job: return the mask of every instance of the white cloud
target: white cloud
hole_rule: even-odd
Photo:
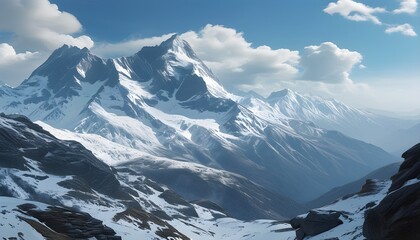
[[[36,52],[34,53],[28,51],[24,53],[16,53],[15,49],[10,45],[6,43],[1,43],[0,46],[0,65],[5,64],[10,64],[17,61],[23,61],[33,57],[33,56],[37,54]]]
[[[416,13],[418,4],[417,1],[418,0],[400,0],[400,6],[399,8],[394,10],[393,13],[398,14],[405,13],[409,14],[413,14]]]
[[[399,25],[395,26],[390,26],[384,31],[389,34],[394,33],[400,33],[404,35],[413,37],[418,36],[411,25],[406,23],[406,24]]]
[[[91,38],[85,35],[80,34],[83,29],[81,23],[71,14],[66,12],[60,11],[56,5],[51,3],[47,0],[2,0],[0,10],[0,32],[6,32],[12,34],[7,43],[0,44],[0,81],[12,86],[15,86],[28,77],[33,70],[46,60],[51,51],[65,44],[76,46],[81,48],[86,47],[91,48],[94,44]]]
[[[47,0],[2,0],[0,11],[0,31],[4,31],[13,33],[13,45],[19,49],[34,49],[39,50],[43,49],[52,50],[57,48],[64,44],[91,48],[94,44],[91,38],[85,35],[74,37],[73,35],[78,33],[82,30],[82,26],[75,16],[69,13],[60,11],[56,5],[51,3]]]
[[[329,3],[327,7],[323,11],[331,15],[336,14],[340,14],[345,18],[354,21],[370,21],[378,25],[382,24],[380,20],[373,14],[378,13],[383,13],[387,11],[383,8],[377,7],[373,8],[362,3],[356,2],[352,0],[338,0],[336,3],[334,2]]]
[[[351,51],[347,49],[341,49],[333,43],[329,42],[325,42],[318,46],[311,46],[305,47],[303,52],[302,52],[300,64],[304,71],[302,78],[303,80],[318,81],[333,83],[352,82],[349,77],[351,69],[362,61],[362,55],[355,51]]]
[[[15,86],[23,80],[28,77],[29,73],[45,60],[45,56],[37,52],[32,52],[16,53],[15,49],[10,45],[6,43],[0,43],[0,81],[11,86]]]
[[[414,30],[410,24],[395,25],[389,24],[383,24],[379,18],[374,14],[379,13],[391,13],[382,8],[378,7],[374,8],[366,5],[362,3],[356,2],[352,0],[339,0],[336,2],[331,2],[323,11],[331,15],[338,13],[347,19],[354,21],[370,21],[378,25],[383,25],[387,26],[385,33],[400,33],[404,35],[413,37],[417,35]],[[405,13],[414,14],[417,10],[417,0],[400,0],[400,7],[391,12],[395,14]]]
[[[286,49],[273,49],[267,46],[261,46],[255,47],[243,37],[243,33],[238,32],[234,29],[218,25],[208,25],[198,32],[191,31],[181,34],[180,37],[189,42],[192,47],[197,54],[216,74],[225,86],[238,88],[242,90],[248,90],[257,88],[272,89],[280,79],[293,79],[298,72],[297,65],[299,61],[299,52]]]
[[[349,77],[350,71],[355,65],[361,62],[362,58],[360,53],[338,48],[335,44],[328,42],[324,43],[319,46],[310,46],[305,48],[301,59],[298,51],[292,51],[288,49],[273,49],[267,46],[254,47],[244,38],[243,34],[234,29],[218,25],[208,25],[198,32],[192,31],[181,34],[180,37],[189,43],[200,59],[204,61],[216,75],[224,86],[245,91],[253,90],[267,96],[271,91],[280,89],[291,84],[298,84],[299,68],[304,69],[303,80],[331,83],[336,84],[341,83],[352,84]],[[173,34],[166,34],[158,37],[133,40],[113,44],[105,43],[98,44],[92,49],[95,53],[109,57],[132,55],[144,46],[157,45],[168,38]],[[358,66],[364,69],[364,64]]]
[[[111,58],[125,56],[129,56],[139,51],[142,47],[147,46],[153,46],[157,45],[171,37],[175,33],[168,33],[170,34],[165,34],[161,36],[139,39],[135,39],[121,42],[117,43],[97,43],[92,50],[95,54],[104,57],[109,57]]]

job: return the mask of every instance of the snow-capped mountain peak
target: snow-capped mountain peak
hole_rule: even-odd
[[[268,101],[274,101],[279,100],[286,97],[289,98],[291,98],[295,96],[295,92],[289,89],[283,89],[283,90],[272,92],[267,98]]]
[[[199,60],[192,48],[186,40],[181,39],[179,35],[178,34],[174,34],[168,39],[162,42],[159,47],[166,50],[166,51],[176,53],[182,53],[195,60]]]
[[[147,89],[150,93],[158,96],[162,100],[174,97],[179,101],[195,100],[210,98],[229,98],[233,95],[226,91],[209,68],[199,59],[187,42],[176,35],[174,35],[157,46],[149,47],[144,47],[134,55],[130,57],[125,57],[114,60],[114,63],[121,76],[125,77],[147,84]]]
[[[89,83],[92,84],[98,81],[106,81],[111,85],[115,84],[118,78],[117,72],[111,61],[107,61],[93,54],[86,48],[81,49],[73,46],[63,45],[62,47],[54,51],[50,57],[39,67],[34,71],[29,78],[22,83],[23,86],[28,85],[34,85],[34,79],[41,77],[48,78],[47,88],[55,94],[60,93],[59,95],[67,97],[77,95],[76,90],[81,89],[81,82]]]
[[[313,119],[320,118],[331,118],[333,119],[343,117],[348,114],[352,115],[368,115],[368,113],[349,106],[335,99],[328,99],[315,96],[303,95],[299,93],[293,91],[289,89],[285,89],[283,90],[271,93],[267,100],[268,103],[279,110],[287,116],[295,119],[308,120],[312,121]]]
[[[381,150],[338,134],[323,130],[305,122],[285,117],[262,99],[246,102],[236,102],[235,96],[224,89],[206,66],[194,53],[188,44],[176,35],[157,46],[144,48],[132,56],[106,61],[92,54],[86,49],[79,49],[66,46],[58,50],[23,84],[15,89],[0,88],[0,109],[5,112],[25,114],[33,120],[45,122],[55,128],[60,128],[79,133],[97,134],[124,147],[140,150],[150,156],[199,163],[242,175],[276,193],[289,196],[295,200],[310,199],[339,183],[345,183],[377,167],[383,166],[392,159]],[[302,174],[308,181],[297,179]],[[359,146],[363,151],[352,151]]]

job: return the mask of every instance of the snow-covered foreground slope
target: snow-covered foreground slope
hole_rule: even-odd
[[[61,232],[58,229],[58,224],[53,222],[64,218],[69,217],[69,213],[73,212],[77,215],[85,215],[85,212],[60,206],[53,206],[39,202],[0,196],[0,211],[1,215],[0,232],[0,237],[9,239],[36,240],[41,240],[48,236],[57,239],[60,237],[64,239],[70,239],[71,233]],[[214,219],[211,210],[195,205],[199,217],[191,220],[174,220],[170,223],[181,232],[188,233],[187,235],[192,239],[213,240],[224,239],[229,240],[233,239],[262,240],[271,239],[294,240],[294,233],[290,228],[289,224],[277,222],[270,220],[260,220],[249,222],[244,222],[229,218],[222,218]],[[106,239],[143,239],[157,239],[155,235],[139,230],[138,227],[128,222],[121,222],[117,224],[109,221],[109,216],[116,212],[111,212],[104,209],[91,209],[89,218],[81,218],[80,220],[84,227],[79,229],[102,231],[109,234]],[[21,210],[29,206],[33,206],[33,210],[48,213],[49,209],[53,208],[63,210],[50,217],[52,217],[48,223],[44,219],[33,216],[31,214]],[[88,219],[96,224],[104,220],[108,220],[105,225],[99,226],[91,226],[84,220]],[[116,230],[118,236],[110,236],[113,231],[110,227]],[[69,232],[79,228],[68,228]],[[39,232],[46,233],[50,235],[43,235]],[[164,237],[161,239],[172,239]],[[69,219],[65,221],[69,224]],[[181,238],[171,238],[174,239],[183,239]]]
[[[0,87],[0,111],[23,114],[35,121],[42,121],[54,127],[78,133],[96,134],[103,138],[83,135],[85,143],[107,139],[115,143],[108,149],[106,144],[102,150],[94,150],[98,157],[111,156],[114,150],[113,160],[135,157],[149,156],[196,163],[241,175],[263,187],[268,191],[300,201],[310,200],[334,187],[359,178],[371,171],[394,161],[393,157],[377,147],[355,140],[333,131],[324,130],[304,121],[286,118],[267,103],[267,109],[259,111],[240,102],[240,98],[224,90],[214,75],[195,54],[188,43],[174,36],[158,46],[146,47],[131,57],[104,60],[83,49],[65,46],[55,51],[46,62],[33,72],[31,76],[16,88]]]
[[[144,175],[157,182],[167,185],[185,198],[191,201],[205,199],[216,203],[223,208],[229,215],[248,220],[257,218],[284,219],[292,217],[298,213],[304,211],[304,207],[288,198],[280,196],[268,191],[261,186],[252,182],[240,175],[218,169],[207,167],[197,163],[178,161],[162,157],[157,157],[120,145],[95,134],[90,134],[76,133],[66,130],[55,129],[47,124],[37,121],[38,124],[58,138],[65,140],[73,140],[81,143],[88,149],[92,151],[94,155],[111,165],[122,171],[129,167],[132,177]]]
[[[47,236],[54,239],[100,238],[106,236],[106,239],[277,239],[291,239],[294,234],[289,224],[271,220],[262,220],[245,222],[226,216],[223,209],[208,201],[189,203],[168,188],[160,185],[138,174],[133,174],[127,169],[116,170],[103,163],[77,142],[59,140],[23,116],[9,116],[1,114],[0,119],[0,237],[15,237],[19,239],[42,239]]]
[[[348,240],[366,239],[370,240],[391,239],[407,240],[420,238],[420,230],[418,227],[420,223],[420,146],[419,143],[403,154],[404,161],[399,168],[398,172],[393,175],[390,180],[367,180],[359,192],[353,195],[344,197],[327,206],[312,210],[309,213],[301,215],[291,220],[291,224],[296,230],[296,237],[298,240],[305,239],[339,239]]]
[[[378,182],[374,183],[374,187],[378,188],[378,192],[374,192],[373,194],[359,195],[355,195],[346,199],[338,201],[330,205],[315,210],[321,212],[327,212],[334,211],[342,213],[340,220],[344,223],[328,231],[324,232],[312,237],[308,237],[307,239],[320,240],[337,238],[341,240],[361,240],[365,239],[362,232],[363,231],[364,215],[368,205],[369,208],[376,205],[385,197],[390,184],[389,180],[384,182]]]

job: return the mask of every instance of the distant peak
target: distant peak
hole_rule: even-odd
[[[292,96],[297,94],[293,91],[289,89],[284,89],[279,91],[273,92],[271,93],[267,99],[271,99],[282,98],[286,96]]]

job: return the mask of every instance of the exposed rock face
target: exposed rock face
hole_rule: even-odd
[[[29,218],[20,217],[25,221],[32,226],[47,239],[91,239],[91,238],[107,240],[121,240],[121,237],[117,236],[114,230],[104,225],[102,221],[94,218],[89,214],[72,209],[60,207],[52,207],[52,206],[45,210],[41,210],[32,204],[24,204],[17,207],[29,217],[33,217],[43,223],[43,225]]]
[[[77,183],[73,180],[68,180],[66,186],[74,189],[75,185],[88,191],[92,189],[109,196],[126,200],[132,199],[121,186],[113,172],[113,169],[98,159],[88,150],[79,143],[74,141],[63,141],[59,140],[25,117],[20,115],[7,115],[0,113],[0,120],[3,125],[0,128],[0,168],[10,168],[22,170],[28,170],[28,159],[35,161],[43,172],[50,174],[61,176],[73,176],[78,179]]]
[[[420,239],[420,163],[420,144],[417,144],[402,155],[405,160],[401,166],[398,173],[392,177],[392,184],[386,197],[374,208],[367,211],[365,216],[365,220],[363,228],[363,234],[368,240],[393,239]]]
[[[31,226],[28,232],[40,234],[46,239],[60,240],[81,239],[121,239],[115,231],[121,235],[121,227],[114,228],[116,223],[123,228],[133,228],[141,234],[148,231],[153,233],[145,233],[151,236],[172,239],[189,239],[164,220],[172,219],[160,207],[147,201],[146,194],[139,196],[142,192],[135,189],[144,189],[149,195],[154,193],[144,182],[132,187],[120,181],[116,170],[98,159],[78,142],[61,140],[55,137],[22,115],[6,115],[0,112],[0,205],[3,209],[0,214],[4,215],[10,211],[3,208],[11,208],[15,201],[27,200],[32,202],[16,205],[16,215],[10,214],[8,218],[2,217],[0,221],[0,236],[4,237],[5,222],[9,224],[9,229],[18,228],[21,222],[25,222]],[[190,216],[198,217],[192,205],[180,198],[178,202],[185,202],[188,206],[184,208],[179,208],[178,214],[185,218]],[[138,214],[126,218],[135,218],[144,225],[138,225],[134,220],[121,217],[126,212]],[[115,209],[124,209],[128,210],[121,213],[116,213]],[[158,229],[151,228],[149,222],[159,226]],[[113,228],[107,227],[105,223]]]
[[[304,217],[297,217],[291,220],[291,224],[293,228],[297,229],[296,232],[296,239],[301,240],[305,238],[303,237],[310,236],[314,236],[318,234],[329,230],[343,223],[341,219],[340,221],[340,216],[344,216],[344,214],[340,212],[334,211],[325,211],[315,210],[317,211],[312,210]]]

